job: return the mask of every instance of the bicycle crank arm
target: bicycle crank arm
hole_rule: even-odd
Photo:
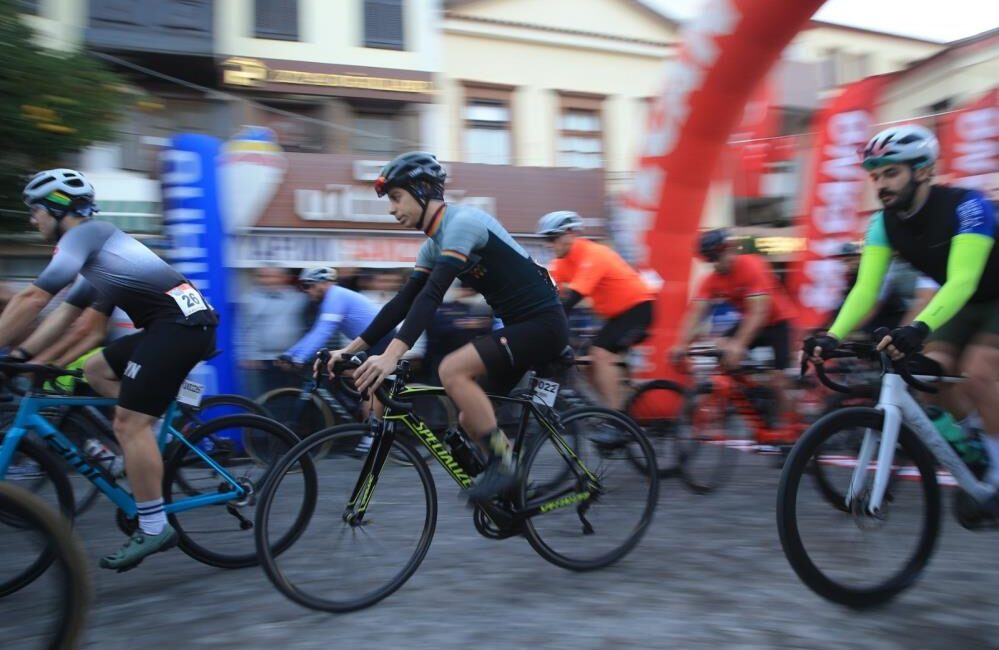
[[[244,517],[240,511],[233,504],[229,503],[226,506],[227,511],[239,521],[240,529],[243,530],[248,530],[253,528],[253,522]]]

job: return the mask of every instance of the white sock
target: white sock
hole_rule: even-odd
[[[145,533],[149,535],[159,535],[163,530],[167,522],[164,507],[164,500],[158,499],[136,503],[139,520],[139,528]]]

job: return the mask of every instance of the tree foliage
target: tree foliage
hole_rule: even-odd
[[[20,193],[26,176],[37,169],[67,165],[67,156],[97,141],[110,139],[121,110],[132,98],[124,81],[94,57],[83,51],[65,52],[47,49],[39,45],[31,27],[17,10],[15,0],[0,0],[0,98],[0,193],[0,230],[21,230],[27,226],[27,212],[22,203]]]

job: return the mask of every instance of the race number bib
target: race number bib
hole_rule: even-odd
[[[555,382],[535,377],[531,383],[534,402],[535,401],[550,407],[554,407],[559,389],[560,385]]]
[[[200,311],[206,310],[207,306],[199,292],[188,283],[183,283],[166,292],[177,304],[186,317]]]
[[[184,380],[177,395],[177,402],[194,407],[200,406],[203,394],[206,386],[189,380]]]

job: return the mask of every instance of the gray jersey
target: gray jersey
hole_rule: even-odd
[[[95,292],[102,303],[119,306],[139,328],[145,328],[152,322],[161,320],[189,325],[211,325],[217,322],[213,311],[198,291],[181,275],[149,249],[110,223],[88,220],[73,228],[60,238],[50,263],[37,279],[35,285],[53,295],[70,283],[79,273]],[[81,285],[73,288],[80,294],[91,289]]]
[[[416,267],[430,270],[439,262],[455,264],[461,268],[458,276],[465,285],[479,292],[500,318],[508,324],[519,322],[539,311],[560,306],[560,301],[546,269],[540,267],[495,218],[481,210],[469,206],[448,205],[440,223],[420,249],[417,256]]]

